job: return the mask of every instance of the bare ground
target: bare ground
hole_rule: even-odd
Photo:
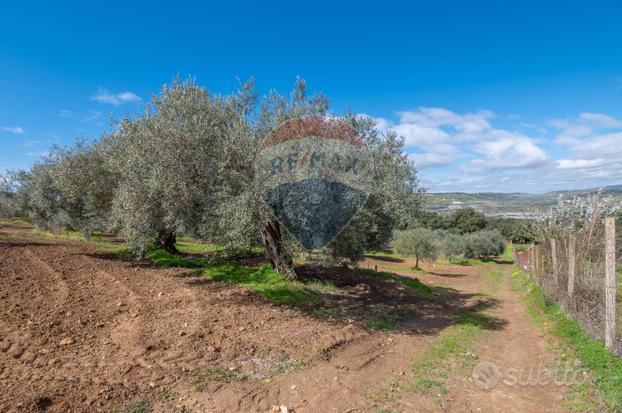
[[[335,294],[329,294],[316,306],[325,310],[321,315],[312,308],[277,305],[243,288],[201,277],[186,269],[165,269],[134,261],[124,261],[104,253],[97,245],[34,237],[25,228],[3,226],[0,237],[0,411],[97,412],[124,411],[141,399],[155,412],[265,412],[282,405],[295,412],[376,412],[381,409],[372,396],[393,380],[412,380],[410,366],[462,314],[475,308],[494,321],[474,351],[480,359],[496,363],[499,367],[536,368],[541,361],[550,365],[556,358],[547,350],[545,336],[533,326],[516,294],[511,291],[508,275],[491,289],[492,298],[476,295],[485,287],[484,267],[435,266],[428,274],[413,274],[410,261],[368,259],[362,267],[378,266],[441,287],[431,299],[396,281],[353,270],[329,270],[306,275],[331,280],[337,287]],[[442,398],[405,391],[395,393],[393,402],[403,412],[561,412],[560,401],[565,389],[553,386],[508,386],[501,383],[489,391],[474,386],[469,373],[458,372],[451,377],[448,393]],[[366,329],[367,322],[381,312],[398,312],[400,321],[388,332]],[[495,266],[507,272],[510,266]]]

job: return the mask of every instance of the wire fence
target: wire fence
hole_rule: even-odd
[[[539,245],[531,245],[527,250],[516,252],[516,265],[546,291],[547,299],[557,302],[564,313],[582,327],[586,333],[595,338],[604,341],[609,349],[619,355],[622,354],[622,286],[618,285],[618,278],[622,278],[621,264],[622,252],[622,241],[619,230],[616,236],[615,221],[614,217],[608,217],[601,222],[596,223],[592,230],[570,235],[543,238]]]

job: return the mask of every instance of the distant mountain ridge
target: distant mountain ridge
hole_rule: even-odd
[[[426,210],[442,213],[448,213],[456,209],[469,207],[490,216],[503,216],[513,218],[527,218],[535,212],[546,208],[556,203],[560,197],[588,194],[601,190],[606,194],[610,194],[622,200],[622,183],[598,188],[552,191],[541,194],[517,193],[497,193],[493,192],[471,193],[458,192],[436,193],[426,193]]]

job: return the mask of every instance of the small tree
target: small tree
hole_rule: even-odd
[[[463,208],[452,213],[449,217],[450,227],[460,234],[470,233],[482,230],[487,227],[487,220],[484,214],[480,212],[478,212],[471,208]]]
[[[420,260],[424,260],[435,261],[438,255],[438,249],[435,237],[432,231],[422,228],[417,228],[411,230],[397,231],[392,246],[395,252],[401,255],[416,257],[415,268],[419,268],[419,264]]]
[[[17,212],[16,208],[15,195],[12,186],[12,181],[11,177],[7,174],[0,174],[0,218],[11,218],[15,217]]]
[[[502,255],[505,250],[505,244],[503,236],[496,230],[485,230],[469,234],[464,236],[464,255],[466,258],[489,259],[492,257]]]
[[[442,230],[435,230],[435,235],[438,240],[439,248],[444,256],[448,258],[456,257],[463,254],[465,250],[465,245],[464,236],[452,233],[448,231]]]

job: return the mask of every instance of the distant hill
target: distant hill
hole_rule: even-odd
[[[495,193],[491,192],[475,193],[450,192],[446,193],[432,193],[426,194],[426,209],[434,212],[447,213],[457,209],[470,207],[489,216],[503,216],[513,218],[527,218],[536,211],[546,208],[556,203],[560,197],[578,196],[596,192],[598,188],[590,189],[555,191],[539,194],[517,193]],[[602,187],[603,192],[611,194],[622,199],[622,184],[618,185]]]

